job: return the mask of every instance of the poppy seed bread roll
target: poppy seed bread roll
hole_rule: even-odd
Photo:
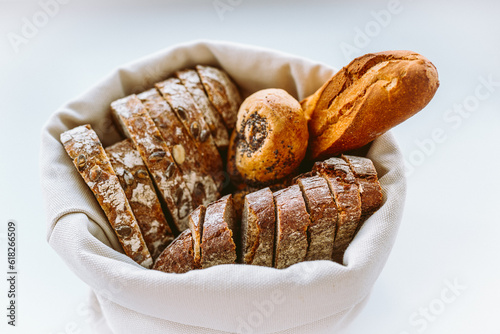
[[[231,136],[235,146],[234,162],[238,171],[249,185],[263,185],[274,183],[292,173],[300,164],[306,153],[308,141],[308,130],[306,118],[299,102],[282,89],[265,89],[250,95],[242,104],[239,110],[235,131],[236,135]]]

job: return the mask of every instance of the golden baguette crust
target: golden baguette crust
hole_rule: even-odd
[[[168,273],[185,273],[191,270],[200,269],[194,258],[193,243],[193,238],[190,230],[188,229],[180,234],[160,255],[156,260],[152,269],[162,271]]]
[[[194,208],[192,196],[184,181],[181,171],[173,159],[171,152],[154,123],[145,107],[135,94],[113,102],[111,105],[113,115],[128,137],[131,138],[135,145],[153,178],[152,178],[161,193],[178,231],[183,231],[188,228],[188,215]]]
[[[203,232],[203,225],[205,217],[206,209],[202,204],[197,209],[192,212],[189,217],[189,225],[193,239],[194,260],[197,266],[197,267],[201,267],[201,240]]]
[[[151,267],[153,261],[138,224],[133,214],[129,203],[125,194],[97,135],[92,129],[90,125],[86,124],[67,131],[61,134],[60,139],[65,149],[82,177],[93,193],[99,203],[115,232],[126,254],[136,262],[141,265],[147,268]]]
[[[348,65],[339,71],[316,92],[302,101],[302,107],[309,120],[310,137],[308,155],[312,159],[319,159],[363,146],[393,127],[412,116],[426,106],[434,95],[439,85],[438,74],[436,69],[430,61],[421,55],[410,51],[388,51],[378,53],[368,54],[355,59]]]
[[[130,139],[126,139],[109,147],[105,150],[124,190],[133,212],[142,232],[144,239],[151,254],[154,259],[163,251],[174,238],[174,236],[162,211],[160,202],[158,198],[146,167],[139,153],[135,148]]]

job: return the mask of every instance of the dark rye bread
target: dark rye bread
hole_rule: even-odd
[[[147,109],[150,115],[170,150],[177,165],[180,169],[187,187],[190,191],[194,201],[198,205],[202,204],[205,205],[218,199],[219,195],[217,184],[210,174],[209,170],[204,162],[204,157],[201,150],[199,150],[195,141],[191,138],[182,124],[167,102],[156,89],[151,89],[138,95],[138,97]]]
[[[297,182],[302,192],[311,220],[308,230],[309,245],[305,260],[331,260],[332,258],[335,235],[338,216],[336,204],[331,193],[327,182],[323,177],[315,175],[310,177],[299,178]]]
[[[330,190],[337,205],[338,215],[338,220],[333,252],[333,260],[342,264],[343,254],[352,240],[357,230],[361,215],[361,200],[358,186],[356,180],[347,163],[343,160],[339,158],[331,158],[322,162],[316,162],[313,167],[313,171],[323,176],[327,180]]]
[[[189,225],[192,235],[193,239],[194,259],[195,262],[198,267],[201,267],[201,240],[203,232],[203,225],[206,211],[206,207],[201,205],[194,211],[190,214],[189,219]]]
[[[371,215],[381,207],[383,200],[382,190],[377,176],[377,172],[371,160],[367,158],[347,155],[342,155],[341,158],[348,163],[356,179],[357,185],[358,183],[361,199],[361,220],[364,221]]]
[[[126,254],[143,267],[150,268],[153,261],[135,217],[125,194],[97,135],[88,124],[69,130],[61,134],[60,139],[64,147],[76,168],[96,198],[104,212],[111,226],[114,230]]]
[[[144,239],[151,254],[154,260],[161,253],[174,238],[174,236],[162,211],[160,202],[156,194],[153,184],[143,160],[130,139],[126,139],[111,146],[106,148],[106,152],[129,202],[135,217],[143,234]]]
[[[236,123],[238,110],[242,101],[237,87],[227,74],[226,72],[215,67],[198,65],[197,64],[196,69],[207,94],[211,102],[223,118],[227,128],[231,133],[234,128]]]
[[[233,237],[236,226],[236,220],[232,200],[232,195],[226,195],[219,200],[209,205],[206,209],[203,227],[201,249],[201,263],[202,269],[221,264],[230,264],[235,263],[237,257],[236,250],[236,246]]]
[[[310,223],[310,218],[300,189],[298,185],[294,185],[278,191],[273,194],[276,213],[276,230],[274,267],[279,269],[286,268],[296,263],[303,261],[306,257],[308,247],[307,230]]]
[[[204,89],[204,87],[196,71],[192,69],[187,69],[176,72],[176,76],[180,79],[188,91],[193,97],[196,104],[202,113],[214,140],[216,146],[221,150],[227,149],[229,142],[229,136],[222,117],[211,103]]]
[[[156,87],[163,97],[170,105],[184,126],[191,137],[197,144],[198,149],[202,155],[204,163],[210,173],[216,181],[219,190],[221,190],[224,184],[225,178],[223,167],[222,159],[211,135],[210,130],[204,119],[202,112],[197,106],[192,96],[178,78],[170,78],[162,82],[156,84]]]
[[[249,264],[273,267],[273,259],[275,228],[275,210],[272,190],[265,188],[258,191],[250,193],[245,196],[241,225],[242,253],[242,263]]]
[[[193,247],[193,238],[191,232],[191,230],[187,229],[180,234],[160,255],[156,260],[152,269],[168,273],[185,273],[191,270],[199,269],[198,265],[195,261]]]
[[[135,94],[115,101],[111,104],[111,108],[113,116],[126,135],[131,138],[145,163],[157,187],[161,193],[167,207],[178,231],[183,231],[188,228],[188,214],[197,206],[193,202],[192,196],[184,181],[183,176],[181,171],[175,162],[168,146],[157,129],[146,108]]]

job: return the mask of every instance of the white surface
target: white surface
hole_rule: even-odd
[[[431,149],[408,179],[407,207],[396,245],[365,309],[346,333],[499,333],[500,326],[494,315],[500,313],[500,269],[498,263],[500,226],[497,215],[500,159],[496,153],[500,144],[498,129],[500,122],[500,48],[499,3],[495,1],[453,2],[401,1],[399,13],[392,14],[385,27],[373,32],[365,46],[355,43],[357,29],[376,28],[372,11],[388,10],[388,1],[355,2],[341,1],[256,1],[220,0],[233,8],[219,17],[211,1],[126,2],[68,1],[16,54],[7,37],[10,32],[21,34],[24,16],[30,21],[42,9],[37,1],[0,1],[0,92],[0,137],[0,220],[3,234],[8,219],[15,219],[19,225],[19,326],[14,329],[7,327],[4,312],[0,313],[0,331],[8,333],[87,333],[88,312],[85,308],[87,289],[66,267],[45,242],[45,220],[38,181],[39,130],[53,110],[81,92],[119,65],[178,42],[202,38],[221,39],[265,46],[307,57],[339,67],[348,63],[352,57],[368,52],[392,49],[409,49],[422,53],[438,67],[441,85],[434,99],[425,110],[394,130],[407,159],[419,157],[417,142],[430,138],[433,129],[442,129],[446,139]],[[454,105],[472,101],[477,87],[490,76],[497,84],[491,93],[457,126],[443,118]],[[446,280],[466,286],[451,303],[452,294],[445,292]],[[0,305],[6,305],[5,265],[0,264]],[[346,57],[339,46],[344,42],[359,47],[359,52]],[[426,318],[418,314],[428,307],[440,314]],[[1,239],[0,263],[5,263],[5,240]],[[487,94],[487,90],[479,87],[479,93]]]

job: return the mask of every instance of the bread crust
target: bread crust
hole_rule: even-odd
[[[176,72],[176,76],[180,79],[187,90],[192,96],[196,104],[202,113],[214,140],[215,145],[221,150],[227,149],[229,142],[229,137],[227,128],[225,126],[222,116],[218,112],[210,101],[204,89],[204,87],[196,71],[192,69],[186,69],[181,71]]]
[[[97,135],[92,129],[90,125],[86,124],[67,131],[61,134],[60,139],[65,149],[82,177],[93,193],[107,217],[110,224],[114,230],[127,256],[128,256],[143,267],[150,268],[153,262],[152,258],[135,217],[125,194]]]
[[[199,267],[195,261],[193,247],[193,236],[192,238],[191,230],[187,229],[180,234],[160,255],[156,260],[152,269],[168,273],[185,273],[195,269],[199,269]]]
[[[136,95],[132,95],[113,102],[111,108],[114,116],[126,131],[127,135],[131,138],[145,163],[157,187],[160,191],[176,227],[179,231],[183,231],[188,228],[188,215],[194,208],[192,196],[184,181],[181,170],[175,162],[169,149],[148,113],[147,109]]]
[[[218,150],[210,133],[210,129],[206,123],[202,113],[196,104],[192,96],[178,78],[170,78],[155,85],[158,90],[174,111],[191,137],[196,143],[200,152],[203,156],[204,163],[210,173],[216,181],[219,190],[221,190],[224,184],[225,178],[223,171],[223,166],[222,159]]]
[[[243,254],[242,259],[242,263],[272,267],[273,265],[274,238],[275,234],[275,210],[272,190],[265,188],[258,191],[250,193],[245,196],[241,227],[242,247]]]
[[[305,259],[308,247],[307,232],[310,220],[302,194],[298,185],[294,185],[278,191],[273,194],[276,212],[276,233],[274,259],[274,267],[281,269],[286,268]]]
[[[182,172],[183,179],[190,192],[193,199],[193,207],[200,205],[205,205],[219,198],[218,185],[211,175],[210,170],[204,162],[206,156],[189,135],[180,121],[167,102],[156,89],[151,89],[138,95],[138,97],[147,109],[165,142],[169,148],[176,163]]]
[[[232,195],[226,195],[217,201],[207,206],[205,217],[203,224],[203,231],[201,247],[201,262],[202,268],[207,268],[215,265],[235,263],[237,256],[235,243],[233,239],[233,232],[236,227],[236,219],[232,202]]]
[[[412,116],[426,106],[434,95],[439,85],[437,70],[431,62],[421,55],[410,51],[388,51],[378,53],[368,54],[355,59],[348,65],[339,71],[316,92],[301,102],[303,108],[309,119],[310,140],[308,154],[311,159],[319,159],[363,146],[393,127]]]
[[[203,231],[203,225],[205,217],[206,211],[206,207],[200,205],[197,209],[192,212],[189,217],[189,225],[192,235],[193,239],[194,261],[196,264],[196,266],[201,268],[201,242]]]
[[[239,111],[235,131],[237,136],[232,138],[235,142],[230,144],[235,146],[235,166],[248,184],[257,185],[267,185],[278,181],[293,173],[298,167],[305,156],[308,143],[308,131],[306,118],[299,103],[292,96],[282,89],[265,89],[250,95],[242,104]]]
[[[297,182],[302,192],[311,221],[308,230],[308,236],[309,244],[305,260],[330,260],[332,259],[336,228],[338,217],[337,207],[330,191],[327,181],[322,176],[310,176],[312,177],[299,178]]]
[[[230,132],[234,129],[238,112],[241,102],[241,98],[237,87],[227,74],[226,72],[217,68],[209,66],[197,65],[196,68],[198,74],[208,96],[212,104],[221,115],[227,128]]]
[[[347,163],[343,160],[339,158],[331,158],[322,162],[316,162],[313,167],[313,171],[324,177],[328,183],[329,188],[337,206],[338,214],[338,219],[332,259],[337,262],[342,263],[343,255],[353,238],[357,230],[361,215],[361,200],[358,186],[356,180]]]
[[[174,238],[174,236],[161,208],[160,202],[158,198],[146,167],[139,153],[135,148],[131,140],[127,139],[110,146],[105,149],[106,152],[129,202],[135,217],[138,223],[148,248],[154,260],[162,252]]]

